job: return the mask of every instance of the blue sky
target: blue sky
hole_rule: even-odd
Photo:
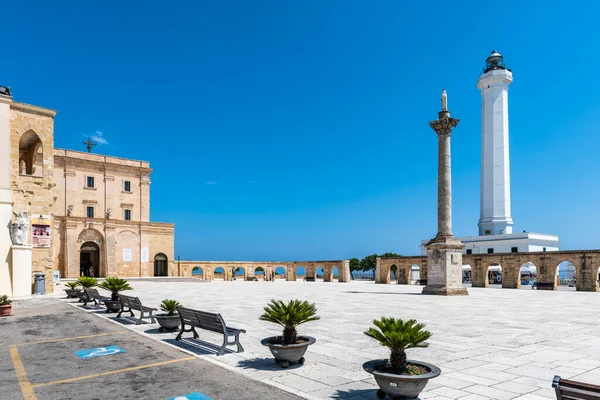
[[[595,21],[600,9],[599,2],[534,1],[498,2],[303,1],[97,2],[37,2],[25,0],[3,3],[3,51],[0,84],[12,86],[15,100],[58,109],[55,125],[55,147],[84,150],[83,135],[101,135],[104,142],[95,152],[150,161],[153,168],[151,220],[176,223],[176,251],[184,259],[304,260],[349,258],[390,251],[411,255],[418,254],[418,242],[436,234],[436,136],[427,123],[438,116],[440,89],[447,88],[451,113],[462,121],[452,136],[454,235],[476,235],[479,215],[480,96],[475,83],[491,49],[499,50],[513,70],[514,81],[510,88],[510,137],[513,220],[515,230],[559,234],[563,249],[598,248],[599,152],[598,117],[600,110],[598,74],[600,25]]]

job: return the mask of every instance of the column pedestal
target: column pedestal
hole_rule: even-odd
[[[427,246],[428,259],[427,268],[427,283],[422,292],[424,294],[454,296],[455,295],[468,295],[467,289],[462,285],[462,250],[464,246],[461,241],[453,237],[433,239]]]
[[[13,297],[15,298],[31,296],[32,292],[32,246],[28,245],[14,245],[11,247],[12,257],[11,256],[12,262],[11,268],[13,288]]]

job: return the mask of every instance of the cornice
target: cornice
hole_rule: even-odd
[[[11,109],[32,113],[49,117],[54,118],[58,111],[51,109],[24,103],[13,101],[11,104]]]

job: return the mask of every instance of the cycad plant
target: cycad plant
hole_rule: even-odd
[[[98,285],[98,282],[96,278],[84,276],[80,276],[77,280],[78,285],[82,286],[84,288],[89,288],[94,287]]]
[[[431,336],[431,332],[424,330],[425,325],[417,322],[415,319],[406,320],[398,319],[391,317],[383,317],[379,320],[373,320],[374,327],[369,328],[364,334],[378,341],[381,345],[389,348],[391,352],[389,361],[392,373],[399,374],[407,373],[407,361],[406,350],[412,348],[424,348],[430,345],[426,342]]]
[[[181,306],[181,304],[177,301],[176,300],[164,299],[161,303],[160,307],[161,311],[165,312],[169,316],[173,316],[177,313],[177,308]]]
[[[279,300],[271,300],[270,304],[264,307],[264,313],[260,316],[260,320],[276,323],[283,327],[283,346],[297,343],[297,332],[296,327],[302,324],[321,319],[316,314],[316,309],[315,304],[307,301],[295,300],[290,300],[287,304]]]
[[[79,282],[73,281],[69,281],[68,283],[67,281],[65,285],[71,290],[76,290],[79,285]]]
[[[118,296],[119,292],[127,290],[132,290],[132,287],[128,283],[126,279],[115,277],[108,277],[98,286],[101,288],[107,290],[111,292],[111,301],[117,301],[119,300]]]

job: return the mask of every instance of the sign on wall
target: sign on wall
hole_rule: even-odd
[[[132,249],[128,248],[124,248],[123,251],[122,257],[122,261],[127,262],[131,262],[132,260]]]
[[[141,262],[148,262],[149,260],[149,251],[147,247],[143,247],[141,250]]]
[[[51,247],[51,215],[44,215],[34,214],[32,217],[32,241],[33,247],[40,248]]]

